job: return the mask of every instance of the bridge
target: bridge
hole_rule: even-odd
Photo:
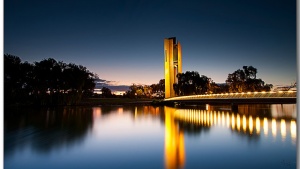
[[[164,99],[164,102],[168,104],[201,104],[201,103],[205,104],[209,103],[214,104],[212,103],[233,104],[241,104],[246,103],[244,104],[255,103],[253,104],[260,103],[267,103],[271,104],[280,103],[296,103],[297,96],[297,92],[295,91],[280,91],[276,92],[253,92],[231,93],[211,94],[197,95],[181,96],[168,98]]]
[[[172,37],[164,39],[164,53],[165,57],[164,61],[165,87],[165,95],[164,104],[171,104],[175,105],[180,104],[178,105],[185,104],[211,104],[216,103],[236,105],[246,103],[244,104],[255,103],[270,103],[268,104],[277,103],[296,103],[297,94],[296,90],[289,90],[293,88],[288,88],[288,91],[268,92],[254,92],[230,93],[212,94],[198,95],[182,96],[176,97],[175,91],[173,86],[178,80],[177,74],[182,72],[182,58],[181,47],[180,43],[176,39],[176,37]]]

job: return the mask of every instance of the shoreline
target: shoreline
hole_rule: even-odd
[[[265,99],[227,99],[219,100],[215,99],[197,100],[182,100],[168,101],[164,101],[164,99],[160,99],[138,98],[133,98],[135,99],[129,98],[86,98],[79,102],[79,103],[71,105],[43,105],[23,104],[17,103],[9,105],[4,105],[4,108],[15,108],[30,107],[34,108],[43,107],[52,107],[71,106],[75,106],[73,107],[80,106],[120,106],[133,105],[156,106],[165,106],[188,105],[192,105],[213,104],[228,104],[232,105],[247,104],[296,104],[296,98],[290,99],[284,100],[286,99],[271,99],[273,100]]]
[[[31,104],[17,103],[8,105],[4,105],[4,108],[11,108],[30,107],[36,108],[41,107],[51,107],[70,106],[115,106],[135,105],[152,105],[156,106],[163,105],[163,99],[158,99],[138,98],[133,99],[129,98],[86,98],[79,102],[79,103],[71,105],[35,105]]]

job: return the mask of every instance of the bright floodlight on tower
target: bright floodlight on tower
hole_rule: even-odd
[[[165,38],[164,41],[164,52],[165,72],[165,98],[175,97],[175,92],[173,86],[173,84],[178,82],[177,76],[175,76],[179,73],[182,73],[182,63],[181,46],[179,42],[177,40],[176,42],[176,37],[173,37],[169,38]]]

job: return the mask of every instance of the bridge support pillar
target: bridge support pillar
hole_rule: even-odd
[[[232,103],[231,104],[231,110],[235,112],[238,112],[238,104]]]

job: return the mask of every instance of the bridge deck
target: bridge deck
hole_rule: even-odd
[[[165,102],[214,102],[245,103],[261,103],[259,102],[268,103],[276,103],[281,102],[296,103],[297,92],[295,91],[282,91],[278,92],[257,92],[237,93],[231,93],[215,94],[197,95],[183,96],[175,97],[164,99]]]

